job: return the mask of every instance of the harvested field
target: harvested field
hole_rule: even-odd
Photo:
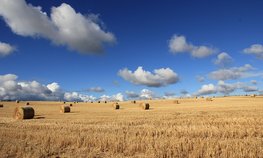
[[[58,102],[30,102],[35,111],[35,115],[34,119],[26,120],[16,120],[12,118],[14,110],[17,105],[15,102],[0,102],[6,106],[0,109],[0,151],[1,157],[108,157],[182,157],[244,157],[242,158],[254,157],[263,158],[263,97],[258,96],[254,98],[249,97],[235,97],[213,98],[213,102],[207,102],[205,98],[195,99],[179,99],[180,104],[174,104],[173,100],[152,100],[146,101],[151,105],[149,110],[143,110],[136,104],[131,103],[131,101],[121,102],[121,110],[115,110],[110,106],[106,104],[92,103],[79,103],[71,108],[71,112],[67,114],[60,113],[57,108],[62,104]],[[136,101],[140,103],[144,101]]]

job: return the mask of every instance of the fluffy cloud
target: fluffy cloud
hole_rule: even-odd
[[[197,93],[194,95],[199,95],[197,96],[202,95],[206,95],[213,94],[217,92],[216,86],[215,86],[212,84],[206,84],[208,85],[204,85],[200,88],[202,89],[199,89]]]
[[[155,95],[153,91],[146,89],[142,89],[141,91],[140,98],[143,99],[151,99],[155,98]]]
[[[113,94],[111,98],[113,99],[111,100],[124,101],[124,97],[122,93],[118,93],[114,95]]]
[[[170,40],[169,43],[169,48],[171,52],[175,54],[180,53],[184,53],[188,52],[189,53],[194,57],[199,58],[203,58],[213,54],[215,51],[216,50],[210,47],[204,46],[198,46],[192,45],[192,44],[187,42],[186,38],[183,36],[174,35]]]
[[[238,88],[240,87],[240,83],[231,84],[227,83],[226,83],[223,81],[219,81],[218,83],[217,90],[218,92],[223,94],[227,95],[233,92]]]
[[[223,52],[217,55],[217,59],[214,61],[214,65],[215,64],[222,67],[226,67],[230,65],[231,64],[233,60],[231,56],[227,53],[225,52]]]
[[[124,101],[125,100],[123,94],[122,93],[118,93],[116,94],[111,96],[105,95],[100,96],[98,100],[103,101]]]
[[[181,90],[180,93],[183,95],[187,95],[189,92],[185,90]]]
[[[94,101],[96,98],[97,97],[91,96],[80,94],[76,92],[65,92],[64,95],[64,99],[67,101]]]
[[[161,98],[157,96],[156,96],[154,92],[148,89],[143,89],[138,93],[131,91],[127,91],[125,92],[128,99],[152,99]],[[171,92],[170,95],[172,95]]]
[[[87,90],[90,92],[97,92],[98,93],[106,91],[102,88],[100,87],[99,87],[92,87]]]
[[[243,89],[244,92],[254,92],[258,91],[258,88],[255,86],[244,86]]]
[[[0,96],[1,100],[11,100],[20,99],[39,100],[45,100],[49,99],[52,100],[56,99],[56,97],[52,95],[52,91],[48,89],[45,85],[41,85],[41,84],[35,81],[22,82],[18,82],[17,80],[17,76],[13,74],[8,74],[4,75],[0,75]]]
[[[133,98],[137,98],[141,96],[137,93],[132,91],[126,91],[125,93],[127,97],[127,98],[131,98],[132,99]]]
[[[245,52],[243,53],[255,55],[258,59],[262,59],[263,61],[263,45],[259,44],[254,44],[250,46],[250,47],[243,50]]]
[[[218,93],[221,93],[225,95],[228,95],[233,92],[237,90],[238,89],[242,90],[244,92],[255,92],[259,91],[257,87],[256,86],[252,86],[242,82],[230,83],[226,83],[223,81],[218,81],[217,85],[210,84],[206,85],[203,85],[198,91],[195,95],[206,95]]]
[[[39,82],[35,81],[24,81],[22,82],[17,80],[17,76],[13,74],[8,74],[4,75],[0,75],[0,100],[53,100],[64,100],[64,99],[68,101],[85,101],[94,100],[95,98],[96,97],[79,94],[76,92],[63,92],[60,87],[58,83],[54,82],[46,85],[40,84]]]
[[[196,80],[199,82],[204,82],[205,81],[205,77],[201,76],[197,75],[199,76],[196,76]]]
[[[247,77],[254,76],[254,75],[249,73],[249,71],[250,71],[254,69],[251,65],[247,64],[243,65],[245,66],[238,67],[234,67],[226,69],[221,69],[211,72],[209,75],[210,78],[216,80],[231,80]]]
[[[156,87],[167,86],[167,85],[176,83],[179,81],[179,77],[178,76],[174,71],[169,68],[165,68],[157,69],[154,70],[154,73],[152,73],[148,71],[143,70],[143,67],[139,67],[133,72],[131,71],[126,68],[121,70],[119,70],[118,75],[122,77],[124,79],[134,84],[143,85],[150,87]]]
[[[169,97],[171,97],[177,95],[173,92],[166,92],[165,91],[164,96]]]
[[[0,42],[0,57],[3,56],[1,57],[6,56],[10,54],[16,50],[15,47],[10,45],[10,44],[2,42]]]
[[[250,81],[253,85],[257,85],[257,81],[256,80],[252,80]]]
[[[11,29],[14,33],[22,36],[39,37],[45,38],[50,40],[54,43],[58,45],[64,45],[73,50],[83,53],[101,53],[103,50],[103,43],[115,43],[115,38],[113,34],[109,32],[104,31],[99,24],[99,20],[97,16],[93,15],[94,14],[85,16],[80,13],[77,13],[70,5],[63,3],[57,7],[52,7],[50,17],[44,12],[40,6],[36,7],[26,3],[25,0],[18,0],[14,1],[6,0],[2,0],[0,7],[0,16],[2,16],[7,24]]]
[[[49,84],[48,83],[47,88],[53,92],[59,92],[60,91],[60,87],[58,83],[54,82],[54,83]]]

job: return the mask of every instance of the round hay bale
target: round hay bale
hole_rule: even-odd
[[[64,104],[66,104],[65,100],[63,103]]]
[[[212,98],[206,98],[206,101],[213,101]]]
[[[100,103],[100,101],[97,102]]]
[[[90,102],[93,103],[93,101]]]
[[[60,112],[63,113],[69,113],[70,111],[70,106],[66,106],[62,105],[60,108]]]
[[[149,110],[150,106],[150,104],[148,103],[142,103],[139,105],[143,108],[141,109],[148,110]]]
[[[5,106],[2,104],[0,104],[0,108],[3,108]]]
[[[136,100],[132,100],[134,101],[131,101],[131,103],[136,104]]]
[[[120,105],[117,103],[113,103],[113,108],[117,110],[120,109]]]
[[[20,103],[20,101],[18,100],[16,100],[16,103]]]
[[[30,105],[29,101],[28,103],[27,101],[26,105]]]
[[[26,119],[30,119],[34,118],[35,112],[33,108],[31,107],[16,107],[14,113],[14,118],[18,120],[19,118],[19,120]]]
[[[104,103],[107,103],[107,101],[104,101]]]
[[[70,104],[71,108],[73,105],[74,104]]]
[[[179,100],[174,100],[173,103],[178,104],[179,104]]]

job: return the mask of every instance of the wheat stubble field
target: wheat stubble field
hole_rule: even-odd
[[[204,99],[179,99],[180,104],[174,104],[172,100],[154,100],[148,101],[150,104],[150,110],[142,110],[138,105],[138,101],[135,105],[129,102],[120,102],[120,110],[114,110],[111,103],[75,103],[71,109],[71,113],[60,113],[59,108],[60,102],[30,102],[30,104],[35,110],[35,115],[34,119],[26,120],[15,120],[12,118],[13,112],[17,104],[9,102],[1,102],[5,105],[0,110],[0,157],[112,157],[161,157],[165,158],[174,157],[178,157],[182,158],[189,157],[244,157],[263,158],[263,97],[226,97],[222,98],[214,98],[212,102]],[[22,101],[20,104],[25,105]]]

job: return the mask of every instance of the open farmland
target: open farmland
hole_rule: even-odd
[[[34,119],[26,120],[16,120],[12,118],[15,107],[18,105],[13,102],[1,102],[4,106],[0,111],[0,157],[148,157],[182,157],[253,157],[263,158],[263,97],[226,97],[222,98],[213,98],[213,101],[206,101],[206,99],[179,99],[179,104],[175,104],[172,100],[150,100],[150,110],[143,110],[139,105],[139,101],[135,104],[128,102],[120,102],[120,110],[114,110],[111,103],[73,103],[70,113],[59,113],[61,102],[30,102],[30,104],[35,110],[35,115]],[[27,102],[20,102],[19,105],[23,105]]]

